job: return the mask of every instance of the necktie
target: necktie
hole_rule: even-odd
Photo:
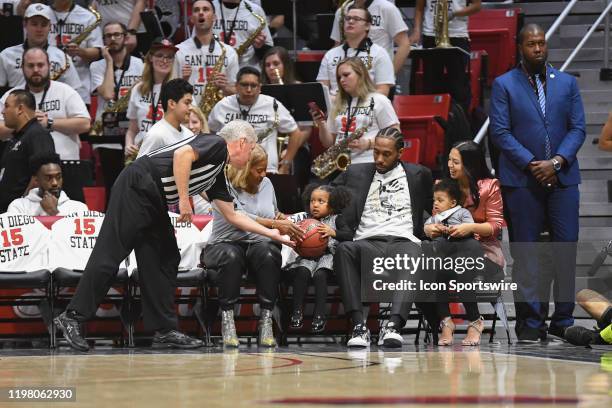
[[[546,117],[546,97],[543,85],[538,74],[534,75],[534,76],[537,89],[538,97],[539,104],[544,117]],[[551,156],[551,146],[549,137],[547,132],[545,135],[545,151],[546,159],[549,159]]]

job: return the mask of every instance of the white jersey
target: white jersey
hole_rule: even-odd
[[[268,156],[268,163],[267,172],[275,174],[278,170],[278,162],[277,139],[278,133],[290,133],[296,130],[298,126],[294,119],[284,105],[271,96],[260,94],[255,103],[249,107],[239,103],[237,95],[232,95],[224,98],[215,105],[209,116],[209,127],[212,132],[217,132],[226,124],[236,119],[243,119],[250,123],[254,128],[258,136],[259,142],[266,152]],[[275,101],[277,106],[276,113],[274,107]],[[275,122],[278,117],[278,123]]]
[[[67,269],[84,270],[95,244],[104,220],[104,214],[93,211],[85,211],[66,216],[53,224],[51,230],[51,244],[49,250],[49,263],[52,268],[62,267]]]
[[[336,69],[339,62],[348,57],[358,56],[363,61],[366,66],[370,65],[369,73],[371,78],[375,85],[380,85],[387,84],[393,86],[395,83],[395,75],[392,61],[387,52],[380,46],[373,44],[368,49],[353,49],[344,44],[330,50],[323,56],[316,81],[330,81],[330,94],[335,95],[338,90],[338,86],[336,73]]]
[[[210,75],[222,52],[218,42],[215,43],[212,53],[209,53],[210,44],[206,44],[198,46],[199,42],[194,36],[177,45],[179,49],[175,56],[174,71],[177,76],[181,76],[182,68],[186,66],[191,66],[192,73],[188,80],[194,89],[193,97],[194,105],[199,105],[209,76]],[[226,45],[222,45],[225,50],[225,55],[222,72],[226,74],[227,80],[229,84],[234,84],[239,68],[239,64],[237,55],[234,49]]]
[[[130,20],[132,11],[137,0],[95,0],[96,8],[102,17],[102,27],[109,22],[119,22],[123,24],[127,27]],[[138,29],[138,32],[145,32],[144,25],[141,23]]]
[[[248,39],[257,29],[261,23],[252,13],[256,14],[264,19],[265,26],[262,31],[266,38],[265,43],[270,46],[273,46],[272,37],[267,24],[265,13],[261,7],[247,0],[242,0],[237,8],[231,9],[220,4],[219,0],[213,0],[216,12],[217,19],[213,26],[213,30],[220,40],[228,44],[236,49]],[[256,56],[252,45],[239,57],[240,67],[249,65],[259,68],[259,60]],[[251,8],[252,12],[247,9],[246,4],[247,2]],[[225,23],[225,31],[223,28],[222,19]],[[226,41],[225,34],[229,37]]]
[[[131,56],[130,57],[125,67],[114,69],[115,85],[119,85],[117,98],[126,95],[130,88],[141,80],[144,65],[141,59]],[[106,61],[102,59],[92,63],[90,66],[91,74],[91,90],[92,94],[97,94],[97,88],[103,84],[106,68]],[[96,120],[100,119],[102,113],[106,107],[107,101],[98,95],[97,98],[97,105]]]
[[[469,37],[468,32],[468,16],[457,16],[448,22],[448,31],[449,37],[461,38],[465,38]],[[435,36],[434,15],[437,3],[437,0],[426,0],[426,4],[425,6],[422,31],[425,36]],[[448,11],[456,11],[467,7],[467,0],[449,0],[447,4],[448,8]]]
[[[128,119],[137,121],[138,127],[138,133],[135,138],[135,144],[140,144],[153,124],[163,118],[164,114],[159,98],[161,89],[161,84],[154,85],[152,90],[153,91],[143,96],[140,91],[141,83],[133,86],[126,115]]]
[[[144,138],[137,157],[140,157],[152,151],[168,145],[170,145],[194,135],[187,127],[180,125],[180,130],[177,129],[163,118],[151,127]]]
[[[24,44],[21,44],[4,49],[0,54],[0,86],[17,87],[21,87],[25,86],[25,79],[22,70],[22,57],[26,48]],[[46,49],[49,58],[50,68],[50,76],[62,70],[66,65],[67,60],[70,66],[60,77],[58,81],[66,84],[76,90],[83,100],[89,93],[82,84],[77,71],[70,57],[57,47],[50,45]]]
[[[0,215],[0,270],[4,271],[23,272],[32,272],[38,270],[47,268],[48,260],[49,230],[33,216],[10,214],[5,214]]]
[[[327,124],[329,132],[336,135],[336,144],[352,134],[359,129],[366,126],[367,130],[361,138],[373,140],[380,129],[399,124],[398,118],[389,99],[385,96],[375,92],[370,94],[362,101],[358,103],[357,98],[353,98],[351,102],[350,114],[347,105],[333,117],[329,116]],[[372,150],[367,150],[360,153],[358,150],[351,150],[351,163],[370,163],[374,162]]]
[[[406,24],[403,20],[402,16],[398,8],[393,4],[387,0],[373,0],[368,8],[373,20],[370,28],[369,35],[373,42],[389,52],[390,57],[393,57],[393,48],[394,44],[393,39],[398,33],[409,30]],[[334,41],[341,42],[339,20],[340,22],[340,8],[336,12],[331,34],[330,36]],[[354,0],[350,0],[346,3],[347,8],[354,3]]]
[[[51,80],[48,89],[33,94],[35,98],[38,110],[47,113],[48,117],[55,120],[65,118],[85,118],[90,119],[89,113],[83,101],[76,91],[69,86],[63,83]],[[78,133],[65,134],[54,129],[51,133],[55,146],[55,150],[60,156],[62,160],[79,160],[80,141]],[[0,120],[4,121],[3,111],[6,99],[13,89],[24,89],[24,87],[16,87],[5,93],[0,100]]]
[[[74,5],[68,12],[59,12],[52,9],[51,30],[49,36],[49,43],[61,48],[69,43],[87,28],[95,23],[96,17],[88,10],[78,5]],[[84,61],[81,57],[76,56],[71,58],[77,71],[82,85],[87,92],[85,95],[81,95],[86,103],[90,103],[90,95],[92,91],[90,87],[90,79],[89,62]],[[81,48],[103,48],[102,33],[100,25],[92,31],[80,45]]]

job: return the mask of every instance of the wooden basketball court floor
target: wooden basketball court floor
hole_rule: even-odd
[[[612,351],[578,348],[565,344],[550,343],[532,346],[485,344],[479,348],[418,346],[405,346],[399,351],[387,351],[373,346],[367,350],[351,351],[340,345],[297,345],[271,350],[242,346],[237,350],[224,351],[219,347],[186,352],[154,351],[149,348],[123,349],[98,347],[87,353],[73,352],[64,346],[54,351],[42,349],[0,349],[0,389],[6,395],[0,396],[0,407],[39,406],[65,407],[86,406],[115,407],[278,407],[360,406],[511,407],[612,407]],[[74,402],[8,401],[6,391],[15,388],[73,387],[76,397]]]

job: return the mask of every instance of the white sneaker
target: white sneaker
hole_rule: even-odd
[[[347,343],[348,347],[370,347],[370,332],[365,324],[361,323],[354,326],[352,336]]]
[[[379,341],[379,345],[390,348],[397,348],[402,347],[403,339],[399,332],[395,328],[393,323],[388,323],[381,332],[380,336],[381,340]]]

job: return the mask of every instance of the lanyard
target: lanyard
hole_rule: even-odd
[[[353,114],[351,114],[351,108],[353,97],[350,97],[350,98],[347,105],[347,115],[345,129],[345,138],[349,138],[349,132],[351,125],[352,120],[357,110],[357,105],[355,108]]]
[[[237,95],[236,94],[236,99],[240,113],[243,120],[248,121],[247,119],[249,115],[250,111],[256,102],[248,107],[248,109],[242,109],[242,107]]]
[[[55,17],[56,17],[56,25],[58,30],[57,45],[60,48],[64,46],[63,42],[62,41],[62,30],[64,26],[67,22],[70,15],[74,9],[74,3],[71,3],[71,5],[68,13],[64,19],[59,19],[55,10],[56,9],[52,9]]]
[[[153,87],[151,90],[151,103],[152,121],[151,126],[155,124],[157,120],[157,110],[159,103],[159,96],[161,96],[161,87],[160,90],[160,94],[157,99],[157,102],[155,102],[155,98],[156,94],[153,91]]]
[[[120,68],[122,71],[118,81],[117,82],[116,77],[117,76],[113,75],[114,85],[114,94],[117,101],[119,98],[119,91],[125,74],[128,68],[127,64],[126,66],[126,61],[124,60],[121,68]],[[127,57],[125,58],[129,60],[130,56],[129,54],[125,56]]]
[[[38,104],[37,106],[39,111],[42,111],[42,107],[44,106],[44,102],[46,98],[48,90],[49,90],[51,84],[50,80],[45,87],[44,90],[41,100]],[[30,91],[29,87],[27,84],[25,88],[26,91]]]
[[[226,31],[225,19],[223,10],[224,6],[221,0],[220,4],[221,18],[221,23],[224,36],[223,40],[224,40],[225,44],[230,44],[230,40],[234,32],[234,30],[237,18],[241,3],[238,4],[231,26],[230,30],[228,35]]]

